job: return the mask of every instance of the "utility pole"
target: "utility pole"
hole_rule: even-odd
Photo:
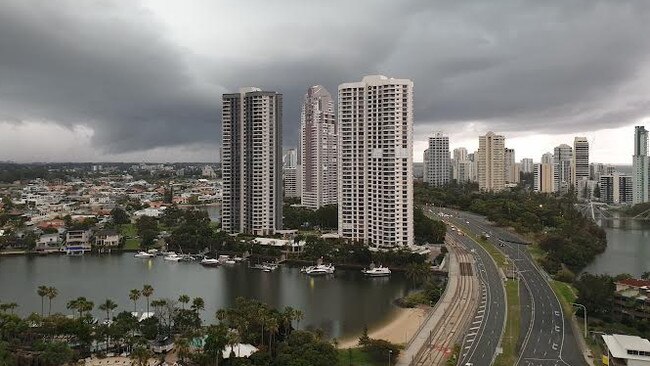
[[[573,306],[575,306],[579,307],[583,309],[584,319],[583,317],[584,325],[584,337],[586,340],[588,331],[587,330],[587,310],[585,306],[581,304],[577,303],[572,303]]]

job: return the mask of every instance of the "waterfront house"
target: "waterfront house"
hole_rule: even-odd
[[[620,318],[627,318],[633,320],[646,320],[650,319],[650,280],[630,278],[621,280],[615,282],[616,288],[614,298],[614,313]]]
[[[88,229],[89,230],[69,230],[66,234],[66,240],[65,247],[62,249],[68,254],[82,254],[86,252],[91,250],[92,230]]]
[[[38,252],[42,252],[57,251],[60,245],[62,240],[58,233],[51,234],[42,234],[37,241],[35,249]]]
[[[119,233],[115,230],[111,229],[104,229],[99,231],[95,235],[95,246],[104,248],[109,247],[115,247],[119,246],[121,237]]]

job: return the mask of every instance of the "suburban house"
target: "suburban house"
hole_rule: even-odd
[[[35,249],[38,252],[58,251],[60,245],[62,241],[58,233],[51,234],[45,234],[41,235],[37,241]]]
[[[67,254],[82,254],[87,251],[90,251],[91,249],[92,230],[88,229],[89,230],[69,230],[66,234],[66,243],[63,249]]]
[[[99,247],[115,247],[119,246],[121,237],[119,233],[115,230],[111,229],[105,229],[99,231],[95,233],[95,245]]]
[[[622,318],[626,318],[638,320],[646,320],[650,319],[650,280],[629,278],[621,280],[615,282],[616,287],[614,299],[614,311],[616,315]]]

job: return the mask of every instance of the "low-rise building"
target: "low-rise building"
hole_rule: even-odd
[[[119,233],[116,230],[110,229],[99,230],[95,235],[95,245],[99,247],[115,247],[119,246],[121,237]]]
[[[632,278],[625,279],[615,282],[616,288],[614,299],[614,313],[621,318],[626,318],[634,320],[650,319],[650,280],[637,279]]]
[[[612,335],[601,335],[606,348],[602,357],[602,364],[612,366],[650,366],[650,342],[646,339],[636,336],[614,334]]]

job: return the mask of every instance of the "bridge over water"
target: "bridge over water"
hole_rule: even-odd
[[[622,217],[616,214],[614,214],[609,210],[615,207],[605,203],[601,202],[587,201],[589,202],[576,203],[575,205],[576,209],[584,215],[591,218],[595,221],[603,219],[607,220],[623,218],[627,220],[650,220],[650,209],[644,211],[634,216],[626,217]]]

